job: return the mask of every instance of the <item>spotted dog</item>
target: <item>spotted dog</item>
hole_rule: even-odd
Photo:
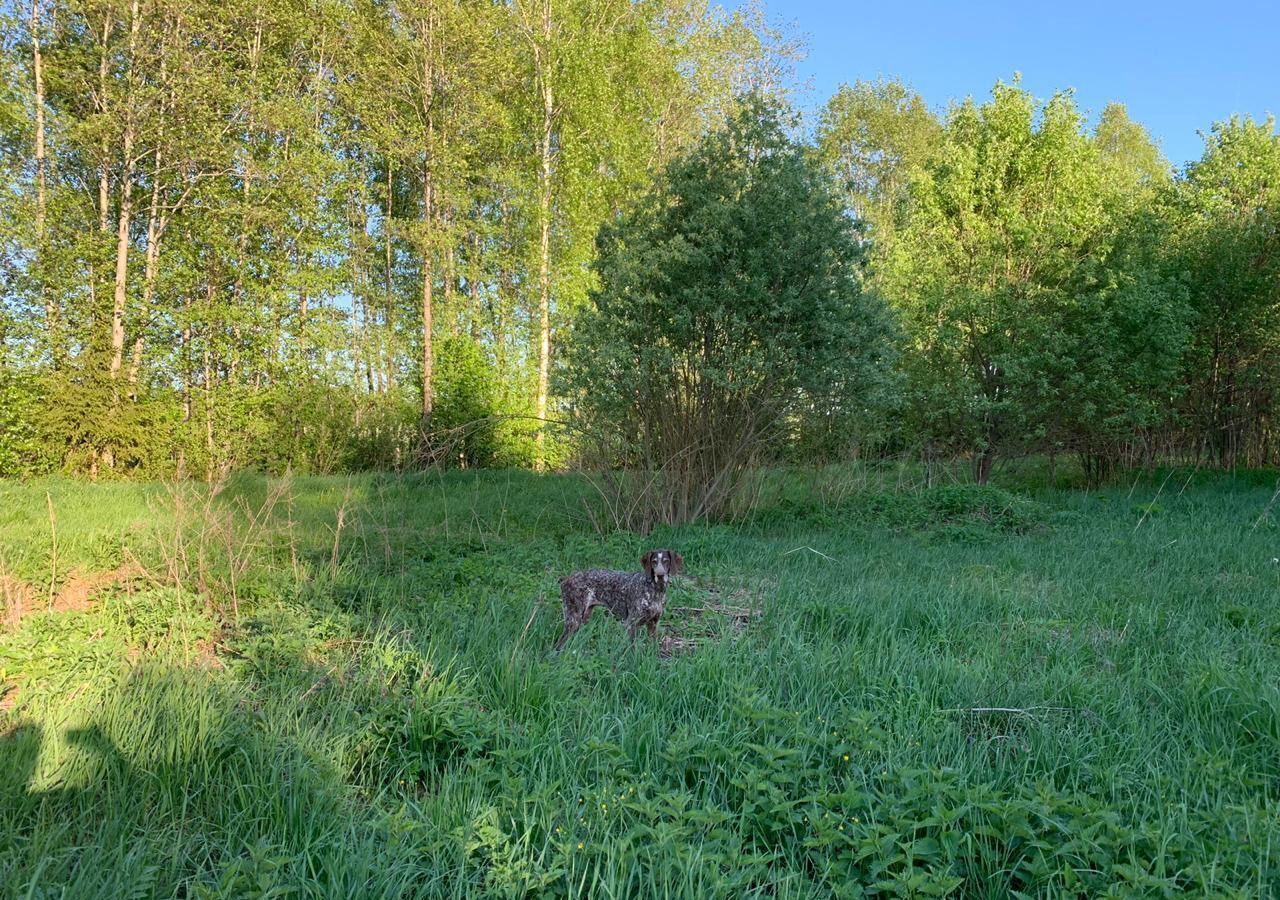
[[[590,570],[573,574],[560,581],[565,627],[554,647],[559,652],[568,641],[590,618],[596,606],[604,606],[625,626],[633,642],[640,628],[646,628],[651,638],[656,638],[657,623],[664,610],[669,577],[684,572],[684,561],[679,553],[669,550],[657,550],[646,553],[641,559],[642,572],[627,572],[608,570]]]

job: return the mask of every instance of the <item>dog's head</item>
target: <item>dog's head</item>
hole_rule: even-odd
[[[670,576],[681,574],[684,570],[683,557],[677,552],[666,549],[650,551],[641,558],[641,565],[647,577],[656,585],[664,589]]]

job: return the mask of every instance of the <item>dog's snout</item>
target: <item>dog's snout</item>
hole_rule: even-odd
[[[655,577],[664,579],[668,576],[670,566],[667,554],[663,553],[659,553],[655,555],[653,562],[653,573]]]

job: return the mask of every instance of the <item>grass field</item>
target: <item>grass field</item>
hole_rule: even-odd
[[[239,477],[213,498],[197,488],[42,481],[0,487],[0,894],[6,897],[387,897],[1270,896],[1280,892],[1280,524],[1275,474],[1232,477],[1160,472],[1103,492],[1010,492],[959,485],[910,491],[862,477],[853,488],[781,472],[762,511],[740,524],[597,536],[582,512],[593,492],[572,478],[494,472],[281,481]],[[670,594],[664,655],[599,614],[558,659],[545,652],[559,631],[558,578],[580,567],[632,567],[646,548],[680,549],[689,569]]]

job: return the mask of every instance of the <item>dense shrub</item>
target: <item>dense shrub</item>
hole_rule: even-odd
[[[121,387],[104,380],[80,379],[69,373],[33,378],[12,374],[0,376],[0,478],[61,472],[104,478],[159,478],[181,473],[203,475],[237,467],[276,473],[290,469],[311,475],[357,470],[402,468],[409,463],[418,432],[414,403],[396,394],[374,395],[317,380],[283,382],[258,388],[251,385],[225,386],[213,400],[195,394],[188,418],[182,394],[168,388],[143,391],[135,398],[123,396]]]
[[[748,99],[739,114],[670,167],[659,187],[600,236],[599,288],[576,323],[564,379],[579,421],[602,447],[608,464],[621,463],[649,474],[635,480],[645,492],[635,506],[647,521],[678,522],[720,517],[733,503],[741,474],[754,464],[781,456],[800,433],[835,416],[849,427],[881,406],[892,386],[892,323],[885,305],[862,287],[863,252],[855,223],[844,213],[828,181],[801,146],[789,138],[781,112],[757,99]]]
[[[242,463],[270,472],[279,472],[291,468],[301,473],[322,474],[376,468],[396,468],[404,465],[415,434],[415,404],[396,394],[369,395],[347,386],[335,386],[316,380],[296,384],[284,384],[256,396],[246,396],[241,408],[244,421],[241,431],[257,438],[242,449]]]
[[[450,336],[435,342],[435,400],[431,421],[432,441],[442,462],[470,468],[491,465],[497,455],[497,422],[500,386],[498,372],[483,348],[470,337]]]
[[[39,440],[33,467],[42,472],[59,471],[103,477],[155,477],[171,473],[176,466],[181,410],[172,394],[141,395],[134,401],[120,396],[121,386],[102,379],[66,373],[45,377],[36,384],[40,402],[32,408],[32,424]]]

